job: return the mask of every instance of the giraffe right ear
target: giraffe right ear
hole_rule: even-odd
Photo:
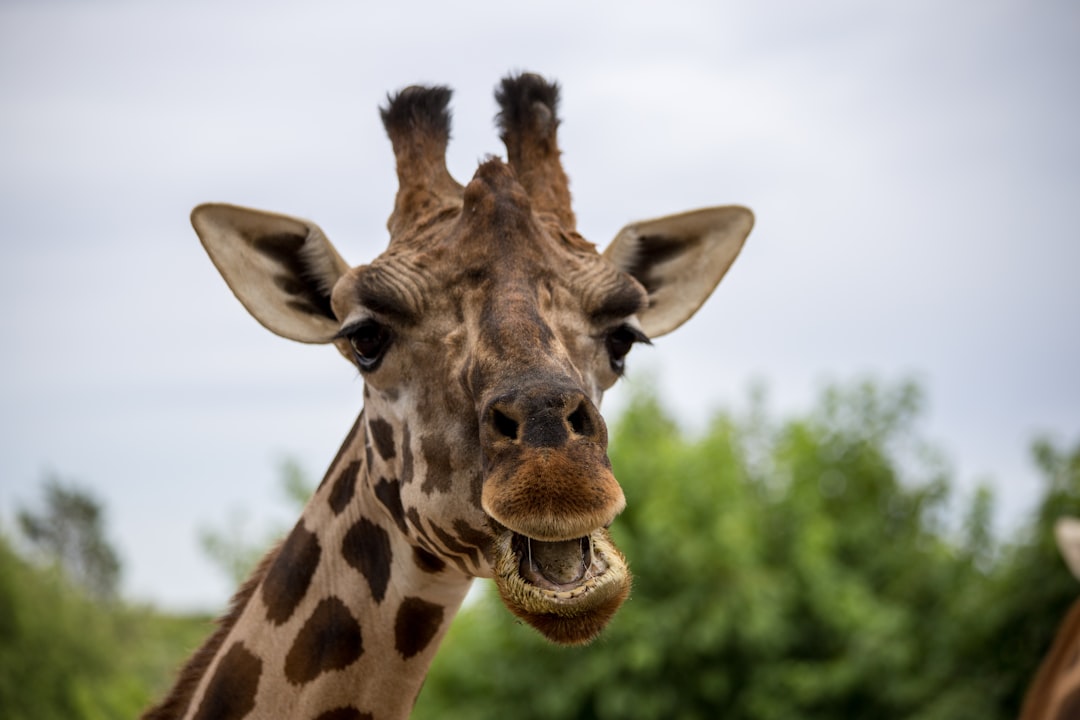
[[[251,314],[269,330],[284,337],[306,343],[327,343],[332,341],[340,326],[331,308],[330,298],[335,282],[350,268],[321,231],[314,223],[286,216],[225,204],[204,204],[195,208],[191,215],[191,222],[209,256],[234,294]]]
[[[618,268],[637,279],[648,293],[649,306],[637,314],[645,335],[654,338],[674,330],[696,312],[710,295],[736,258],[753,226],[754,216],[749,209],[738,205],[707,208],[632,224],[623,228],[602,254]]]

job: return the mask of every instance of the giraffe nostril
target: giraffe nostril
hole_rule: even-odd
[[[582,402],[577,407],[567,418],[567,419],[574,434],[581,436],[591,435],[593,430],[592,422]]]
[[[493,409],[492,414],[492,420],[495,428],[500,434],[509,439],[514,440],[518,438],[519,423],[497,409]]]

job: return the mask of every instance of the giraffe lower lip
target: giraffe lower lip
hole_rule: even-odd
[[[501,598],[509,609],[554,642],[573,645],[587,643],[597,636],[630,592],[631,578],[624,558],[612,541],[606,529],[600,528],[583,538],[544,543],[505,529],[495,539],[493,575]]]

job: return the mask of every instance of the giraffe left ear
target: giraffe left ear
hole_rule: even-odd
[[[623,228],[602,254],[618,268],[631,275],[643,285],[649,296],[649,306],[637,314],[643,330],[651,338],[671,332],[691,317],[710,295],[736,258],[753,226],[754,216],[749,209],[737,205],[703,209],[631,224]]]
[[[339,324],[331,308],[330,298],[334,284],[350,268],[319,228],[310,222],[282,215],[225,204],[205,204],[194,208],[191,222],[210,257],[230,288],[251,315],[269,330],[284,337],[306,343],[330,343],[338,331]]]

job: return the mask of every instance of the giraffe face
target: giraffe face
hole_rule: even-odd
[[[602,256],[577,233],[555,138],[557,89],[534,75],[505,79],[497,96],[508,161],[485,160],[465,188],[448,176],[444,158],[450,126],[445,88],[408,88],[390,101],[382,116],[395,151],[399,181],[388,249],[369,264],[350,269],[314,224],[292,218],[223,205],[197,207],[192,220],[209,254],[240,301],[270,330],[303,342],[331,342],[358,367],[365,384],[366,477],[375,494],[414,546],[469,575],[494,578],[506,605],[550,639],[569,644],[588,642],[601,630],[629,592],[630,574],[606,530],[626,504],[607,457],[607,431],[598,409],[603,392],[618,379],[631,346],[677,328],[707,298],[737,254],[752,224],[752,214],[740,207],[713,208],[626,226]]]
[[[509,607],[561,643],[589,640],[626,596],[630,582],[624,561],[605,531],[626,503],[606,455],[607,430],[597,408],[603,392],[618,379],[631,344],[646,339],[635,315],[648,301],[643,287],[553,220],[539,217],[510,167],[494,159],[483,164],[463,193],[462,204],[419,233],[394,237],[389,250],[369,265],[351,270],[337,282],[332,295],[333,313],[342,320],[336,344],[358,367],[366,382],[365,416],[395,429],[395,457],[373,457],[376,474],[400,477],[401,504],[411,533],[425,539],[431,551],[457,552],[468,573],[494,577]]]

